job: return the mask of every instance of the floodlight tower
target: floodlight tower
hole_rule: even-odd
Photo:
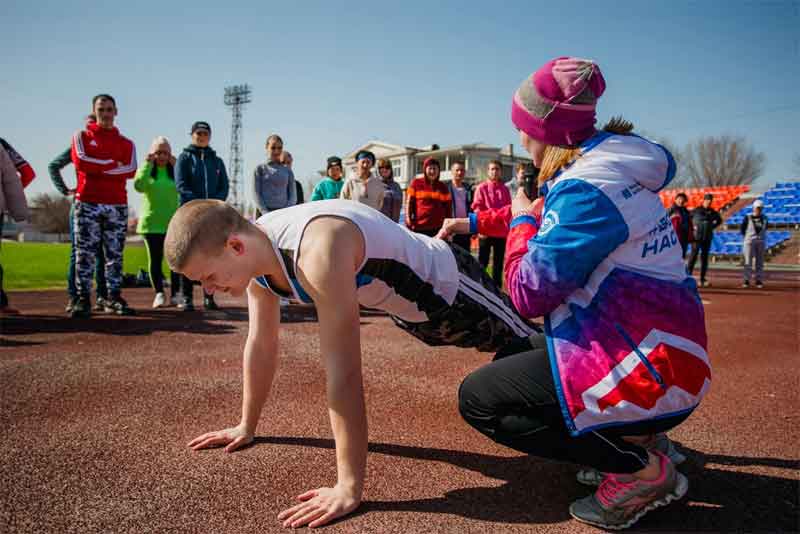
[[[232,114],[229,169],[230,183],[229,203],[241,212],[244,208],[245,200],[243,186],[243,164],[241,152],[242,128],[242,109],[245,104],[251,102],[251,91],[248,84],[225,87],[224,92],[224,103],[231,108]]]

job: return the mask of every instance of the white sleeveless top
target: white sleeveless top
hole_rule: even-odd
[[[296,262],[305,228],[314,219],[323,216],[333,216],[350,221],[358,227],[365,239],[365,257],[357,272],[356,281],[359,303],[366,307],[379,309],[409,322],[423,322],[430,320],[417,304],[422,300],[443,299],[449,305],[454,301],[459,287],[459,273],[454,255],[446,242],[411,232],[371,207],[352,201],[336,199],[311,202],[285,208],[265,214],[255,222],[266,231],[292,289],[292,294],[288,295],[270,286],[268,278],[262,275],[254,279],[258,284],[277,295],[308,303],[312,301],[300,284],[296,275]]]

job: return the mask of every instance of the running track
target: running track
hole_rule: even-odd
[[[255,445],[229,456],[217,450],[192,453],[184,444],[200,433],[237,423],[240,410],[240,355],[246,333],[246,312],[241,301],[220,299],[226,310],[212,314],[148,310],[150,290],[128,290],[129,301],[142,311],[134,318],[98,316],[88,322],[65,319],[62,292],[12,293],[12,301],[25,315],[0,320],[0,459],[0,533],[162,532],[252,533],[284,531],[274,517],[304,490],[335,482],[334,452],[324,399],[324,385],[313,318],[294,308],[281,335],[282,361],[271,398],[263,413]],[[361,330],[370,428],[370,452],[364,502],[356,514],[323,530],[331,533],[598,532],[568,518],[568,503],[589,492],[574,481],[576,467],[524,456],[493,444],[463,423],[456,410],[456,390],[464,374],[487,361],[487,355],[470,350],[429,348],[394,327],[386,317],[364,315]],[[800,470],[800,410],[799,341],[800,275],[774,273],[765,291],[738,289],[736,272],[713,272],[714,287],[704,290],[715,382],[702,407],[672,435],[690,458],[681,468],[692,484],[687,499],[642,519],[636,531],[661,532],[797,531]]]

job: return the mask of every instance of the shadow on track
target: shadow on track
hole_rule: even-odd
[[[569,520],[568,507],[571,502],[590,493],[591,489],[580,485],[575,480],[576,466],[524,456],[505,457],[453,450],[416,447],[383,443],[370,443],[368,449],[370,453],[446,463],[504,481],[501,486],[464,488],[451,491],[438,498],[396,501],[365,501],[351,517],[376,511],[403,511],[451,514],[473,519],[505,523],[549,523]],[[796,480],[777,476],[729,471],[710,466],[761,466],[785,469],[799,469],[800,461],[786,459],[712,455],[679,446],[689,460],[679,468],[690,480],[690,490],[686,497],[664,509],[647,515],[630,532],[732,532],[736,531],[795,532],[798,522],[797,496],[800,483]],[[254,444],[287,445],[334,449],[336,444],[330,439],[287,437],[256,437]]]

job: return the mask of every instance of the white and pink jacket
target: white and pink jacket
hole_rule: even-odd
[[[581,145],[583,154],[575,163],[549,180],[544,186],[545,202],[540,221],[525,215],[511,221],[506,254],[506,284],[516,308],[529,319],[543,316],[555,382],[566,425],[574,436],[604,427],[635,423],[693,411],[708,390],[711,378],[703,307],[693,279],[686,274],[675,230],[657,194],[674,177],[675,165],[672,156],[662,147],[643,138],[599,132]]]

